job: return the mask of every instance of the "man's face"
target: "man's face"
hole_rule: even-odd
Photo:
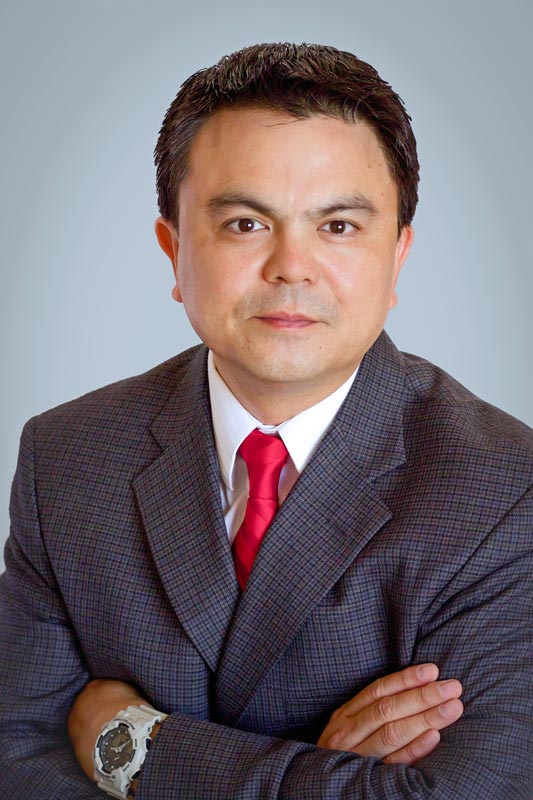
[[[244,405],[254,412],[254,398],[294,395],[304,409],[333,391],[347,379],[383,329],[388,309],[395,305],[395,284],[412,239],[411,228],[404,228],[398,238],[397,217],[397,189],[372,128],[324,116],[297,119],[279,111],[245,108],[219,111],[205,123],[192,144],[188,171],[179,189],[179,235],[170,223],[161,219],[155,224],[161,244],[173,260],[176,282],[172,295],[183,304],[194,330],[212,351],[221,376]]]

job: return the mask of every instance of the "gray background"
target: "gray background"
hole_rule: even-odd
[[[412,116],[422,164],[421,202],[415,220],[416,244],[399,281],[399,306],[391,315],[387,328],[399,346],[435,361],[484,398],[532,425],[531,314],[533,243],[531,141],[533,122],[531,77],[533,5],[529,0],[432,0],[324,2],[286,0],[196,3],[123,0],[3,1],[0,11],[0,47],[2,182],[0,223],[2,247],[0,311],[2,372],[0,474],[1,543],[7,534],[9,491],[21,427],[29,416],[104,384],[147,369],[196,341],[183,312],[171,299],[171,268],[155,242],[152,225],[156,214],[152,152],[163,114],[184,78],[228,52],[258,41],[319,41],[347,49],[372,63],[402,96]]]

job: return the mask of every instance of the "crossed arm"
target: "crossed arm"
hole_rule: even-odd
[[[241,731],[174,712],[161,724],[140,775],[137,800],[175,800],[176,796],[207,800],[248,800],[255,798],[323,800],[328,797],[408,800],[531,800],[531,646],[526,628],[530,573],[524,556],[496,566],[490,544],[478,555],[493,569],[464,588],[469,575],[461,577],[462,590],[450,585],[449,598],[421,639],[415,660],[428,663],[428,675],[417,675],[417,666],[376,681],[334,713],[315,745]],[[92,778],[91,751],[101,727],[123,707],[144,701],[137,688],[116,681],[89,682],[64,608],[35,553],[23,552],[16,540],[9,542],[9,577],[3,576],[3,634],[10,656],[9,672],[5,656],[0,658],[0,707],[2,751],[0,794],[21,799],[95,800],[103,794],[81,773],[65,736],[68,710],[75,754],[85,773]],[[434,635],[444,633],[450,644],[444,660],[448,675],[455,660],[468,692],[467,713],[461,717],[460,684],[456,681],[437,682],[437,669],[430,661],[442,647]],[[469,662],[460,645],[470,638],[468,653],[475,654]],[[447,728],[446,741],[438,743],[439,731]],[[506,610],[494,615],[494,605]]]
[[[409,668],[377,680],[335,711],[317,742],[319,748],[350,752],[369,757],[381,758],[387,764],[403,763],[411,765],[434,750],[440,739],[439,731],[456,721],[462,714],[463,707],[459,698],[462,688],[457,680],[437,681],[438,669],[433,663]],[[118,711],[130,705],[138,705],[149,702],[134,687],[124,682],[112,680],[96,680],[89,683],[78,696],[69,715],[69,732],[78,761],[87,776],[93,778],[92,752],[101,729]],[[155,727],[154,739],[163,723]]]

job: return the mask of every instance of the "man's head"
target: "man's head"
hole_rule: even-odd
[[[183,304],[194,330],[212,351],[218,371],[242,404],[264,422],[280,422],[329,395],[349,377],[383,329],[388,311],[396,303],[395,284],[412,242],[410,221],[415,209],[418,172],[414,139],[401,101],[370,67],[350,55],[317,46],[272,45],[246,50],[187,80],[167,114],[156,149],[161,215],[155,229],[161,246],[172,261],[175,278],[173,297]]]
[[[187,170],[191,145],[201,127],[211,115],[224,108],[252,107],[283,111],[299,119],[318,114],[350,121],[362,120],[370,125],[377,137],[398,190],[398,229],[411,223],[417,205],[419,172],[415,138],[403,102],[386,81],[382,80],[374,68],[354,55],[325,45],[284,43],[255,45],[224,57],[212,67],[198,71],[185,81],[165,116],[155,151],[159,208],[163,217],[178,224],[178,200],[179,186]]]

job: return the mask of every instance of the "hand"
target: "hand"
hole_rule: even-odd
[[[90,779],[94,780],[93,752],[94,747],[104,725],[111,720],[121,710],[125,709],[130,705],[149,704],[147,700],[141,696],[133,686],[121,681],[105,679],[91,681],[87,684],[77,697],[68,718],[68,732],[78,761],[84,772]],[[151,738],[156,734],[156,725]]]
[[[455,722],[463,714],[463,705],[459,699],[463,686],[456,680],[437,682],[438,667],[432,663],[408,668],[375,681],[334,712],[318,741],[318,746],[325,749],[337,749],[380,758],[387,764],[399,763],[412,764],[433,751],[440,741],[439,730]]]

